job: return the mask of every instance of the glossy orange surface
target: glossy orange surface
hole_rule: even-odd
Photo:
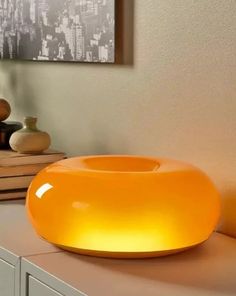
[[[63,248],[81,253],[99,256],[116,257],[145,257],[163,255],[179,251],[201,243],[209,238],[217,223],[220,211],[220,205],[218,193],[212,183],[206,175],[198,169],[188,164],[173,160],[133,156],[91,156],[89,157],[80,157],[63,160],[51,165],[39,173],[33,181],[28,191],[27,198],[27,207],[30,218],[38,234],[47,240]]]

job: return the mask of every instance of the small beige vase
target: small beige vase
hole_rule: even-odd
[[[20,152],[18,153],[38,154],[42,153],[45,150],[49,148],[51,142],[49,134],[45,132],[43,132],[37,129],[36,122],[37,124],[37,118],[33,117],[25,117],[24,120],[24,125],[22,129],[17,131],[14,133],[12,135],[9,142],[11,148],[15,151]]]

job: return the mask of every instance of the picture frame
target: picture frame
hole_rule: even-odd
[[[38,61],[75,62],[100,63],[115,63],[115,0],[0,0],[0,59],[16,59]]]

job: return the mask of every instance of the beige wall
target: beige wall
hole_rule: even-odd
[[[118,29],[118,53],[120,65],[101,65],[19,62],[0,62],[0,93],[11,101],[14,110],[12,118],[21,120],[24,115],[35,115],[39,117],[39,126],[51,133],[54,148],[65,150],[69,155],[100,153],[123,153],[142,154],[171,157],[191,162],[205,170],[215,182],[223,197],[223,210],[222,229],[236,236],[236,80],[236,0],[138,0],[134,1],[126,0],[116,0],[120,3],[117,12],[119,20]],[[122,43],[122,36],[127,39]]]

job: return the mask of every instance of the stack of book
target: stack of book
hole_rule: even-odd
[[[64,153],[52,150],[48,150],[43,153],[38,155],[32,154],[22,154],[9,150],[0,150],[0,200],[16,199],[25,198],[27,189],[35,175],[41,170],[50,164],[66,157]]]

